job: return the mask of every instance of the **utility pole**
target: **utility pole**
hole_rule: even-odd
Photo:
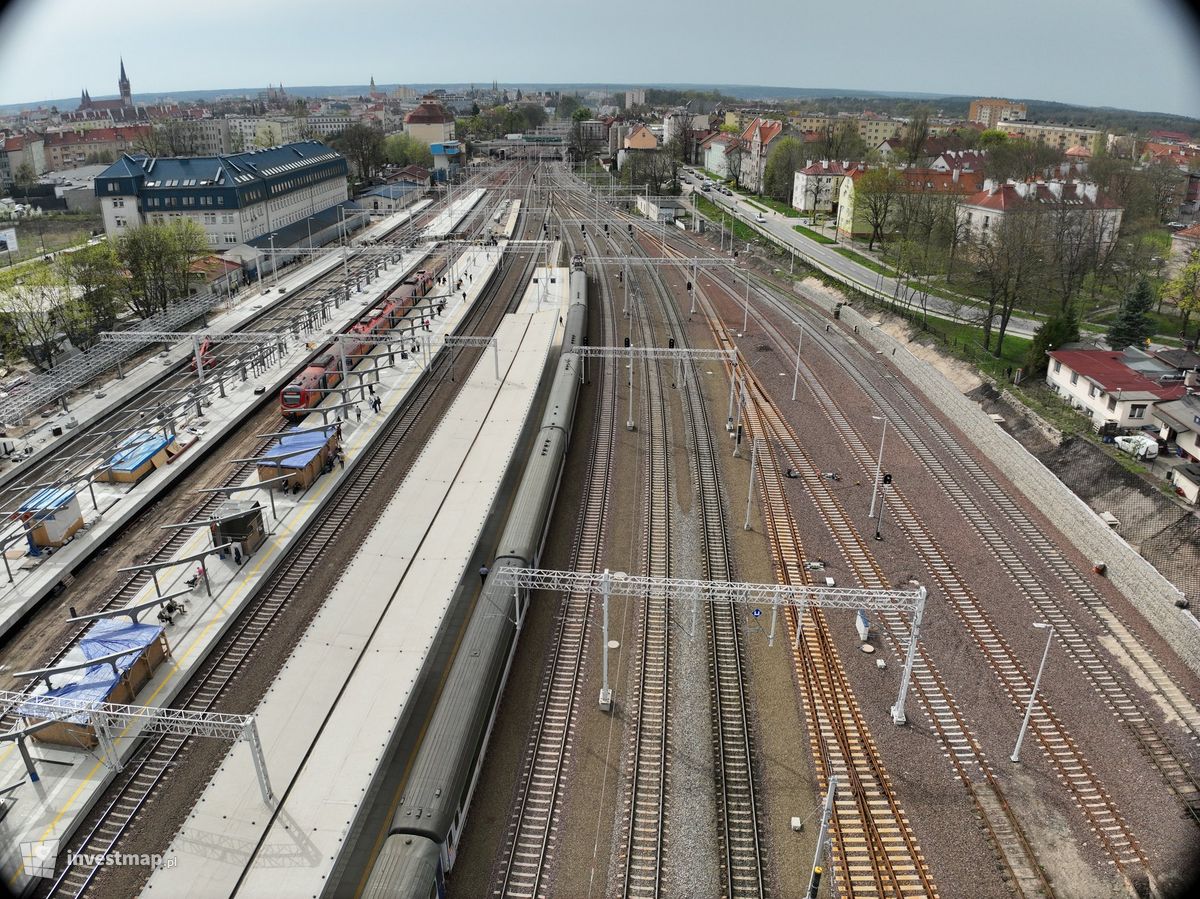
[[[887,428],[888,421],[886,416],[872,416],[873,419],[883,421],[883,429],[882,433],[879,453],[877,457],[877,463],[869,515],[869,519],[875,516],[875,505],[880,483],[882,459]]]
[[[1036,622],[1033,626],[1040,629],[1047,629],[1047,639],[1039,667],[1027,705],[1022,725],[1019,732],[1017,740],[1010,758],[1013,763],[1019,763],[1019,754],[1025,733],[1030,720],[1034,704],[1036,698],[1054,634],[1054,629],[1052,625],[1042,622]]]

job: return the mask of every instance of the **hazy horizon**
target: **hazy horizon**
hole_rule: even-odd
[[[99,18],[86,0],[15,0],[0,17],[0,105],[32,105],[76,98],[85,87],[96,98],[115,95],[119,61],[123,55],[134,94],[160,96],[189,91],[246,91],[281,83],[308,87],[365,85],[373,75],[380,85],[451,83],[646,85],[722,84],[790,88],[832,84],[831,90],[1004,97],[1200,117],[1200,40],[1182,5],[1169,0],[1092,0],[1081,23],[1078,4],[1060,0],[1011,0],[1004,8],[1004,22],[981,30],[980,19],[995,20],[993,4],[931,0],[920,17],[875,0],[855,5],[851,55],[836,37],[837,21],[812,41],[804,31],[813,14],[784,0],[747,0],[732,17],[726,7],[706,2],[652,5],[615,0],[599,12],[536,0],[526,0],[515,17],[512,7],[481,0],[463,0],[451,21],[469,24],[432,30],[412,27],[420,10],[369,0],[351,0],[332,6],[312,0],[262,6],[264,16],[287,10],[264,28],[261,19],[248,20],[243,4],[214,0],[203,11],[136,0],[116,0]],[[615,26],[623,20],[635,26],[615,33],[648,35],[646,39],[592,40],[598,26]],[[402,55],[375,39],[378,34],[411,33]],[[234,22],[269,35],[257,41],[229,37]],[[53,48],[55,65],[45,65],[47,48]]]

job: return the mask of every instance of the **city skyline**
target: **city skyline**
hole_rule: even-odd
[[[363,20],[376,29],[407,20],[373,0],[349,0],[333,18],[314,0],[288,5],[293,14],[272,24],[271,37],[248,55],[246,42],[220,37],[230,20],[221,14],[194,21],[189,11],[129,0],[117,10],[136,21],[155,21],[153,28],[130,30],[120,15],[107,16],[83,30],[55,30],[63,22],[84,21],[89,7],[80,0],[28,0],[11,5],[0,20],[0,105],[27,105],[78,97],[83,89],[96,98],[114,95],[119,57],[125,58],[135,94],[155,96],[195,90],[240,91],[268,85],[341,86],[365,83],[373,74],[378,84],[447,83],[603,84],[733,84],[966,96],[998,96],[1200,117],[1200,43],[1181,9],[1168,1],[1100,0],[1090,8],[1086,35],[1071,4],[1017,0],[1005,8],[1011,26],[995,25],[995,38],[980,38],[976,24],[964,25],[963,5],[937,0],[919,23],[884,6],[865,16],[856,8],[853,37],[838,28],[827,29],[811,47],[788,27],[764,31],[755,24],[774,20],[803,27],[807,15],[777,0],[751,0],[737,20],[714,27],[702,4],[644,9],[627,0],[617,0],[607,8],[605,22],[637,15],[639,33],[660,34],[679,53],[644,53],[644,41],[598,44],[584,39],[596,21],[584,11],[539,2],[523,9],[522,22],[537,20],[540,30],[532,33],[498,5],[466,0],[462,17],[472,28],[431,32],[445,40],[414,40],[398,63],[395,53],[364,47],[351,54],[329,53],[325,48],[361,38]],[[865,52],[845,66],[845,51],[874,46],[888,49],[874,58]],[[42,58],[49,39],[58,41],[55,66],[46,66]],[[162,37],[187,32],[182,67],[179,43]],[[754,47],[753,54],[728,53],[729,45]],[[1062,35],[1070,36],[1084,47],[1064,47]],[[1000,53],[981,52],[981,44],[1000,48]],[[234,4],[216,0],[217,11]],[[18,74],[36,70],[36,80]]]

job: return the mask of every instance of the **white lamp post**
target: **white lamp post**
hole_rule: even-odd
[[[875,514],[875,507],[882,471],[882,457],[888,422],[886,416],[878,416],[872,415],[872,419],[883,421],[883,429],[882,433],[879,453],[877,457],[877,465],[874,480],[872,496],[869,514],[869,518],[873,518]]]
[[[1047,639],[1041,661],[1029,699],[1022,724],[1010,760],[1015,763],[1019,763],[1019,753],[1026,730],[1031,717],[1032,711],[1054,634],[1054,629],[1052,625],[1042,622],[1035,622],[1033,627],[1048,630]]]

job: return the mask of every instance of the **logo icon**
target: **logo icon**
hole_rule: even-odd
[[[40,841],[20,842],[21,857],[25,873],[31,877],[50,878],[54,876],[59,850],[60,840],[56,838]]]

